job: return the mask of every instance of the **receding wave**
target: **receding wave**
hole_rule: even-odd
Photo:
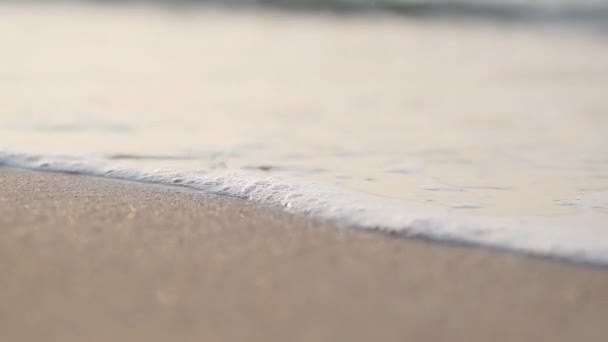
[[[253,201],[266,206],[279,207],[287,211],[335,222],[344,227],[375,230],[405,237],[417,237],[434,240],[490,247],[601,265],[608,265],[608,240],[596,238],[604,233],[597,225],[589,224],[594,217],[576,217],[570,221],[563,218],[553,221],[483,219],[461,216],[447,210],[420,206],[326,185],[278,176],[270,176],[265,172],[245,171],[218,171],[202,172],[149,169],[124,165],[117,160],[60,156],[50,156],[5,152],[0,151],[0,166],[80,174],[149,183],[186,187],[203,193],[235,197]]]

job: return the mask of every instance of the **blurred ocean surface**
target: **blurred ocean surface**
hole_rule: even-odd
[[[435,17],[467,20],[476,19],[521,22],[555,22],[573,24],[582,24],[586,26],[596,26],[606,30],[608,26],[608,0],[0,0],[0,3],[32,3],[36,4],[55,3],[93,3],[105,5],[129,4],[160,5],[167,8],[191,10],[199,6],[229,9],[279,9],[317,13],[322,12],[330,12],[336,14],[380,13],[388,13],[410,17],[431,18]]]
[[[0,164],[79,172],[185,185],[200,190],[244,197],[369,228],[378,228],[441,239],[449,239],[608,263],[608,97],[608,1],[543,0],[334,1],[133,1],[0,1]]]

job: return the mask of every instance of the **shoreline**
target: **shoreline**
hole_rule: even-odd
[[[608,268],[608,245],[606,241],[593,238],[602,234],[604,229],[601,223],[603,216],[599,213],[588,212],[584,215],[572,216],[507,217],[466,215],[442,206],[422,205],[396,199],[384,198],[338,186],[310,181],[293,177],[283,177],[279,174],[255,173],[239,170],[212,171],[204,173],[146,168],[127,164],[114,163],[110,160],[62,156],[48,156],[0,151],[0,167],[41,172],[81,175],[87,177],[130,182],[145,185],[165,186],[207,195],[222,196],[245,201],[267,208],[338,226],[407,239],[416,239],[434,243],[486,249],[492,251],[518,254],[601,268]]]
[[[189,190],[86,176],[0,168],[0,265],[2,269],[0,301],[0,337],[12,340],[51,338],[66,340],[96,340],[142,338],[157,340],[179,337],[183,340],[211,339],[216,340],[284,340],[297,335],[302,340],[367,340],[380,337],[384,340],[500,340],[603,341],[608,335],[602,318],[608,314],[608,272],[601,269],[515,254],[389,236],[353,229],[346,229],[237,199],[197,193]]]
[[[330,226],[334,229],[343,230],[351,230],[361,233],[388,239],[413,241],[435,245],[450,247],[481,250],[494,254],[516,255],[519,257],[535,259],[566,264],[578,267],[602,270],[608,270],[608,264],[565,256],[553,255],[548,255],[505,247],[481,244],[471,242],[431,237],[423,235],[406,235],[386,229],[375,229],[363,226],[352,225],[329,218],[316,217],[296,212],[285,211],[283,207],[270,205],[231,195],[209,193],[180,184],[173,184],[149,182],[122,178],[115,178],[106,176],[76,172],[38,169],[14,166],[8,166],[0,164],[0,172],[7,170],[17,172],[29,172],[56,175],[80,176],[105,181],[121,183],[127,186],[137,187],[141,186],[155,188],[159,190],[169,190],[194,194],[196,196],[218,198],[223,198],[231,201],[244,202],[256,207],[266,210],[277,211],[287,215],[294,216],[300,219],[310,221],[315,225]]]

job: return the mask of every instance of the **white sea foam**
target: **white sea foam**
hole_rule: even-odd
[[[186,187],[203,193],[236,197],[254,201],[262,205],[282,208],[287,211],[333,221],[345,227],[376,230],[409,237],[420,237],[442,241],[477,245],[598,264],[608,264],[608,239],[600,239],[605,233],[594,221],[593,214],[552,221],[548,219],[540,221],[522,219],[509,221],[497,219],[487,219],[466,217],[445,209],[432,208],[415,205],[407,205],[403,202],[305,181],[275,176],[268,176],[261,172],[225,171],[197,172],[182,172],[174,170],[151,170],[122,165],[118,162],[95,158],[51,156],[4,152],[0,151],[0,166],[59,172],[74,173],[140,182]]]

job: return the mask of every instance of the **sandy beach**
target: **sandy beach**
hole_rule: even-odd
[[[0,179],[0,340],[5,341],[137,341],[374,341],[606,341],[608,337],[608,272],[603,269],[508,253],[425,242],[336,227],[240,200],[206,195],[183,189],[133,183],[76,175],[38,172],[1,168]]]

